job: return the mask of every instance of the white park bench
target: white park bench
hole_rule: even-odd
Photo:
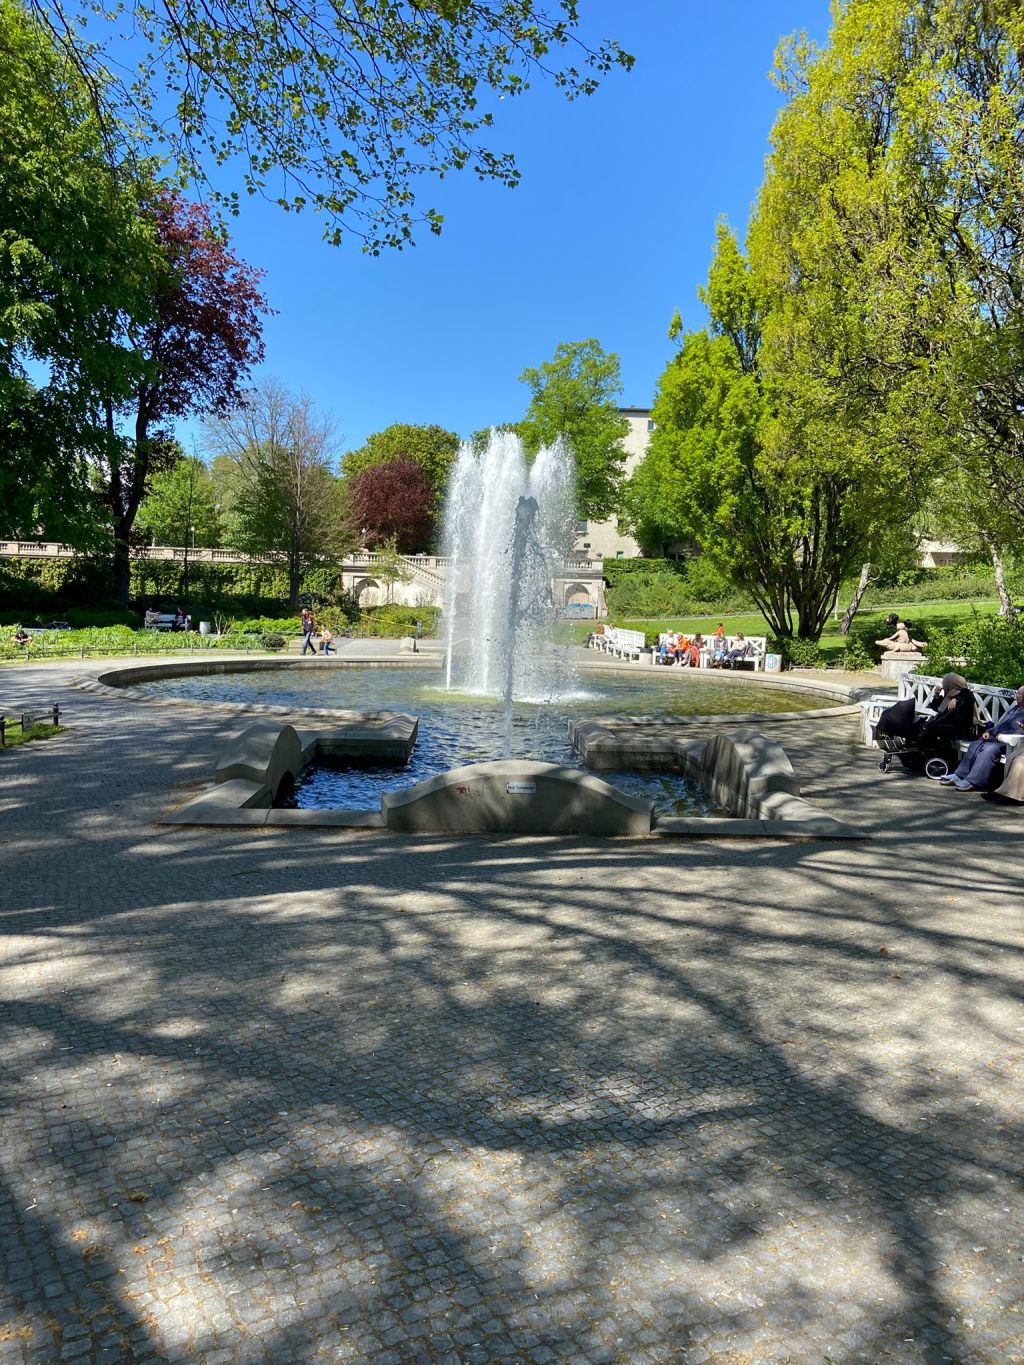
[[[764,636],[747,636],[742,641],[736,636],[725,636],[726,651],[741,647],[745,643],[751,646],[749,657],[739,662],[752,666],[755,672],[764,670],[768,639]],[[709,668],[716,648],[713,642],[713,637],[704,637],[704,644],[700,651],[701,668]],[[666,642],[668,633],[661,633],[658,638],[658,643],[653,652],[653,663],[668,662],[660,656],[660,647]]]
[[[937,687],[941,686],[941,678],[909,673],[900,679],[896,697],[891,694],[876,694],[861,702],[862,721],[861,726],[862,741],[869,747],[877,747],[875,731],[881,713],[896,701],[914,697],[916,714],[927,716],[934,714],[929,703]],[[996,725],[1016,703],[1015,689],[990,687],[970,682],[970,688],[976,703],[976,730],[978,734]],[[1013,749],[1024,737],[1010,736],[1003,740],[1008,749]],[[957,746],[962,754],[969,747],[970,740],[961,740]],[[1005,752],[1000,759],[1005,762]]]
[[[603,638],[604,643],[603,650],[615,657],[631,659],[639,659],[645,650],[645,632],[621,628],[612,627],[606,629]]]
[[[169,631],[173,629],[177,618],[174,613],[154,613],[150,615],[148,620],[144,621],[144,629],[159,631]]]

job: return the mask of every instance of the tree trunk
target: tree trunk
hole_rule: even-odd
[[[130,590],[130,547],[129,543],[130,525],[126,527],[120,520],[115,529],[112,563],[114,593],[117,601],[124,605],[128,605]]]
[[[298,605],[301,576],[301,553],[298,536],[295,527],[293,526],[292,542],[289,549],[288,562],[289,603],[292,607]]]
[[[844,612],[843,617],[838,629],[838,634],[843,637],[848,635],[853,621],[860,607],[864,595],[871,581],[871,562],[866,560],[862,566],[858,584],[851,601]]]
[[[995,580],[1000,603],[1000,616],[1009,619],[1015,619],[1017,611],[1013,604],[1006,584],[1003,561],[998,547],[995,541],[989,533],[982,532],[982,538],[988,551],[993,567]]]

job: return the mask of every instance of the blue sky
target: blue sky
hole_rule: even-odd
[[[547,87],[500,105],[492,144],[514,150],[524,179],[514,192],[462,175],[425,188],[424,199],[446,215],[443,237],[424,234],[417,248],[376,258],[364,257],[356,243],[336,249],[322,243],[320,220],[250,199],[229,226],[237,251],[266,272],[265,288],[278,314],[267,323],[265,372],[306,393],[335,417],[346,450],[391,422],[439,423],[465,435],[487,424],[518,419],[526,407],[526,389],[516,381],[524,368],[549,359],[558,343],[593,336],[622,359],[625,405],[647,405],[672,347],[665,332],[676,307],[691,324],[702,317],[695,290],[706,274],[716,219],[723,214],[742,229],[762,175],[767,138],[780,97],[767,76],[779,36],[800,29],[823,39],[829,25],[827,0],[583,0],[584,30],[591,37],[613,36],[637,58],[632,73],[611,75],[595,96],[569,104]]]

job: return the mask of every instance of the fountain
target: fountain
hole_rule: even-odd
[[[573,461],[563,441],[541,449],[528,467],[520,439],[512,433],[492,430],[485,448],[479,453],[467,444],[462,447],[453,471],[445,513],[445,540],[450,562],[445,608],[446,638],[446,690],[502,697],[505,709],[505,754],[511,753],[512,708],[515,701],[548,702],[565,692],[566,664],[551,640],[550,627],[556,616],[551,584],[570,548],[575,515]]]

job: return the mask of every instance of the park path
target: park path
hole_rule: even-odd
[[[178,830],[153,822],[204,784],[234,718],[99,697],[65,687],[82,665],[11,668],[0,673],[3,706],[62,701],[68,733],[0,755],[0,1041],[2,1068],[0,1362],[408,1362],[1008,1362],[1024,1360],[1024,1123],[1020,815],[901,776],[881,779],[848,720],[777,727],[811,798],[873,833],[866,845],[396,837],[380,832]]]

